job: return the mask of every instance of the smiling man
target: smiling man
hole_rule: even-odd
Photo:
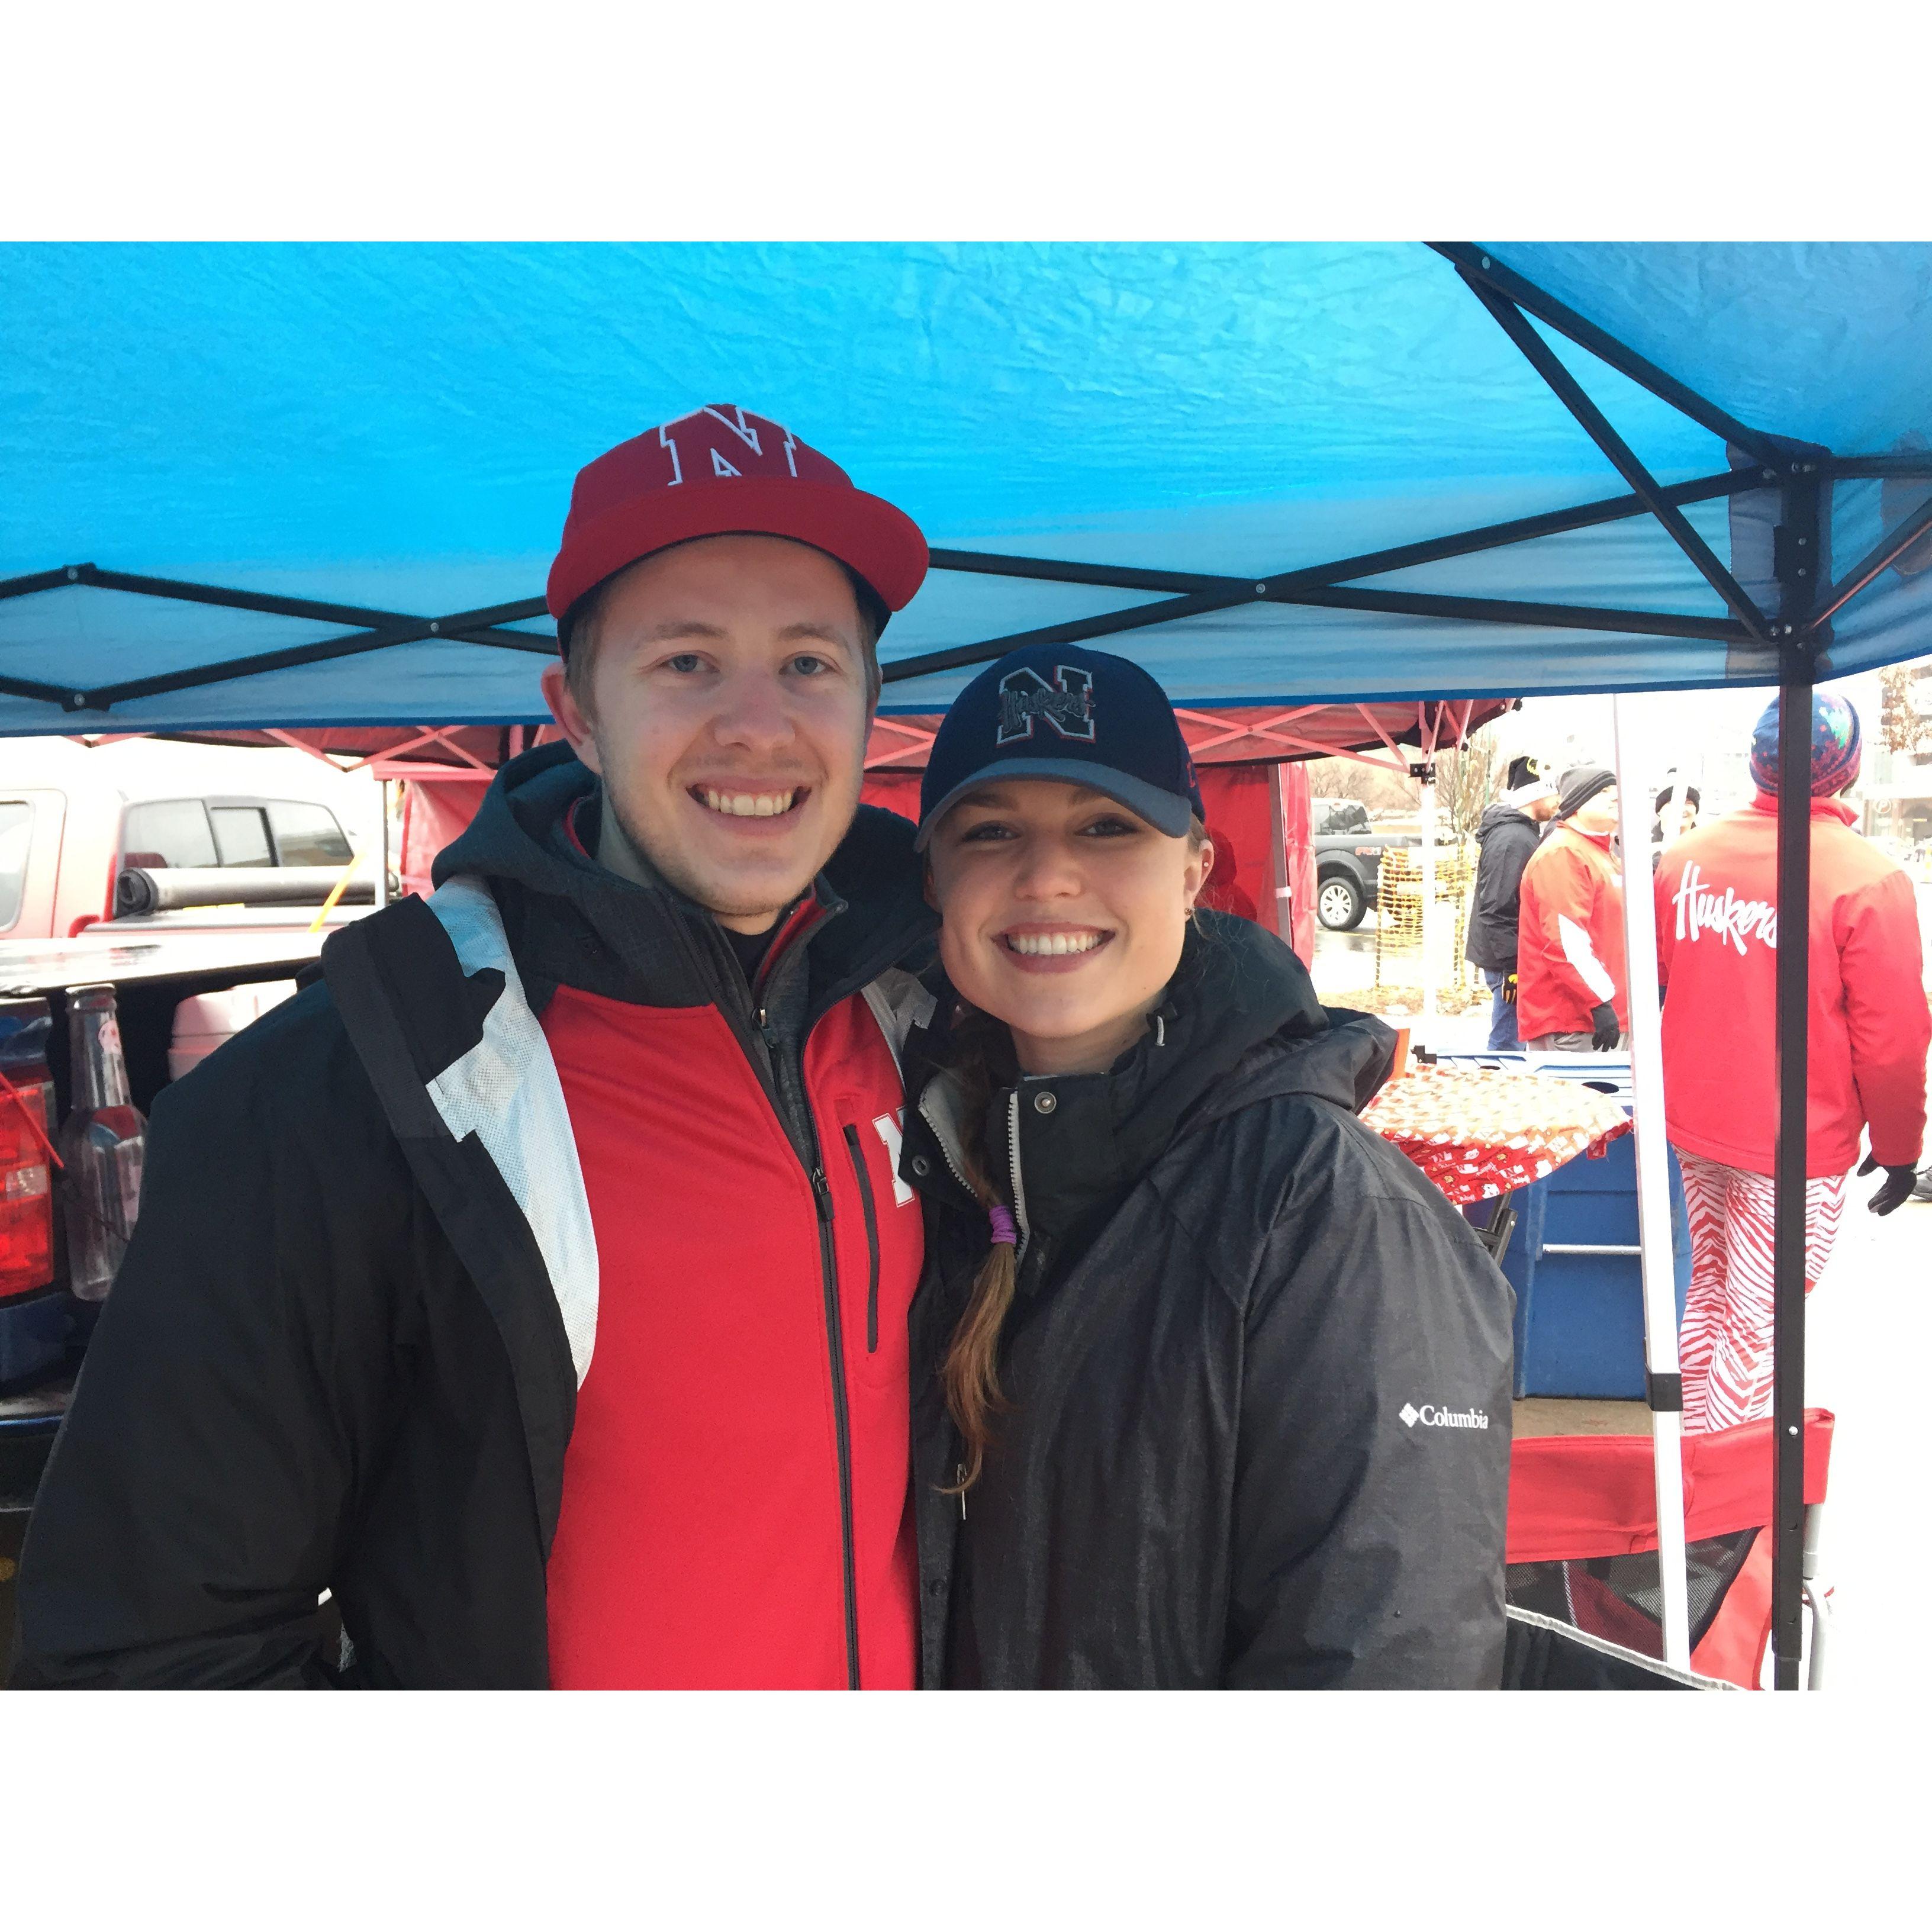
[[[544,688],[567,741],[512,761],[435,869],[439,889],[347,928],[325,952],[326,976],[166,1092],[155,1109],[142,1217],[43,1488],[22,1568],[20,1683],[903,1688],[914,1682],[916,1612],[908,1489],[906,1313],[921,1260],[919,1210],[896,1172],[903,1106],[897,1046],[923,996],[896,964],[931,934],[909,824],[858,805],[882,624],[917,590],[927,556],[916,527],[776,423],[716,405],[623,443],[580,472],[548,589],[561,646]],[[327,1592],[341,1630],[318,1652],[316,1602]]]

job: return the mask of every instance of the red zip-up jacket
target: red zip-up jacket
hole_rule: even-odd
[[[1592,1009],[1601,1003],[1613,1006],[1621,1028],[1628,1025],[1620,880],[1604,840],[1594,839],[1563,822],[1546,836],[1523,870],[1520,884],[1517,962],[1519,1034],[1525,1042],[1553,1034],[1588,1034],[1592,1029]]]
[[[923,1255],[920,1208],[896,1172],[904,1102],[895,1044],[884,1029],[877,987],[848,995],[812,1024],[795,1066],[816,1162],[809,1167],[719,1004],[649,1005],[560,985],[541,1017],[568,1108],[596,1240],[600,1276],[595,1349],[579,1390],[548,1580],[550,1679],[554,1688],[913,1688],[916,1674],[916,1562],[908,1498],[908,1313]],[[752,1019],[770,1040],[778,1087],[788,1081],[763,1006],[824,917],[814,892],[776,934],[749,994]]]
[[[1668,1137],[1688,1151],[1762,1175],[1772,1173],[1778,1111],[1774,1066],[1777,800],[1761,792],[1751,806],[1688,833],[1664,853],[1655,880],[1660,978],[1667,987],[1662,1028]],[[1843,1175],[1857,1162],[1862,1131],[1869,1125],[1872,1152],[1884,1166],[1917,1164],[1926,1123],[1926,1058],[1931,1038],[1913,883],[1900,867],[1851,829],[1853,814],[1835,800],[1812,801],[1807,1170],[1810,1177]]]

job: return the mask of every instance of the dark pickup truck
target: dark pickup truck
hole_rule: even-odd
[[[1321,925],[1327,929],[1346,932],[1356,928],[1376,898],[1382,855],[1387,850],[1420,848],[1420,834],[1377,834],[1366,807],[1354,800],[1329,800],[1315,802],[1313,842],[1317,870],[1316,912]]]

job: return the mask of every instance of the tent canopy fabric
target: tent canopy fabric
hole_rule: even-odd
[[[1537,344],[1580,384],[1733,587],[1774,620],[1796,565],[1778,548],[1790,459],[1813,461],[1822,486],[1814,586],[1838,581],[1932,499],[1932,248],[1916,244],[1528,244],[1440,252],[1419,244],[893,245],[10,245],[0,257],[0,732],[537,722],[549,624],[538,603],[575,469],[614,442],[705,401],[736,401],[783,420],[920,520],[944,564],[885,637],[888,712],[942,710],[972,665],[896,667],[1054,626],[1073,626],[1148,664],[1181,703],[1203,706],[1772,682],[1777,650],[1658,518],[1531,359]],[[1932,646],[1932,573],[1909,550],[1836,613],[1821,671],[1868,668]],[[1497,548],[1441,544],[1450,533],[1622,498],[1619,512]],[[1534,341],[1526,348],[1485,304],[1501,286]],[[1005,558],[1082,567],[1036,577]],[[1378,554],[1424,543],[1423,560]]]

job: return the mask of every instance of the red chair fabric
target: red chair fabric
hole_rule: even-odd
[[[1655,1550],[1658,1539],[1652,1443],[1649,1436],[1576,1436],[1519,1438],[1513,1447],[1505,1560],[1512,1564],[1610,1556]],[[1773,1498],[1773,1424],[1768,1420],[1683,1438],[1687,1540],[1694,1541],[1770,1525]],[[1828,1410],[1810,1409],[1805,1417],[1805,1502],[1824,1501],[1834,1417]]]

